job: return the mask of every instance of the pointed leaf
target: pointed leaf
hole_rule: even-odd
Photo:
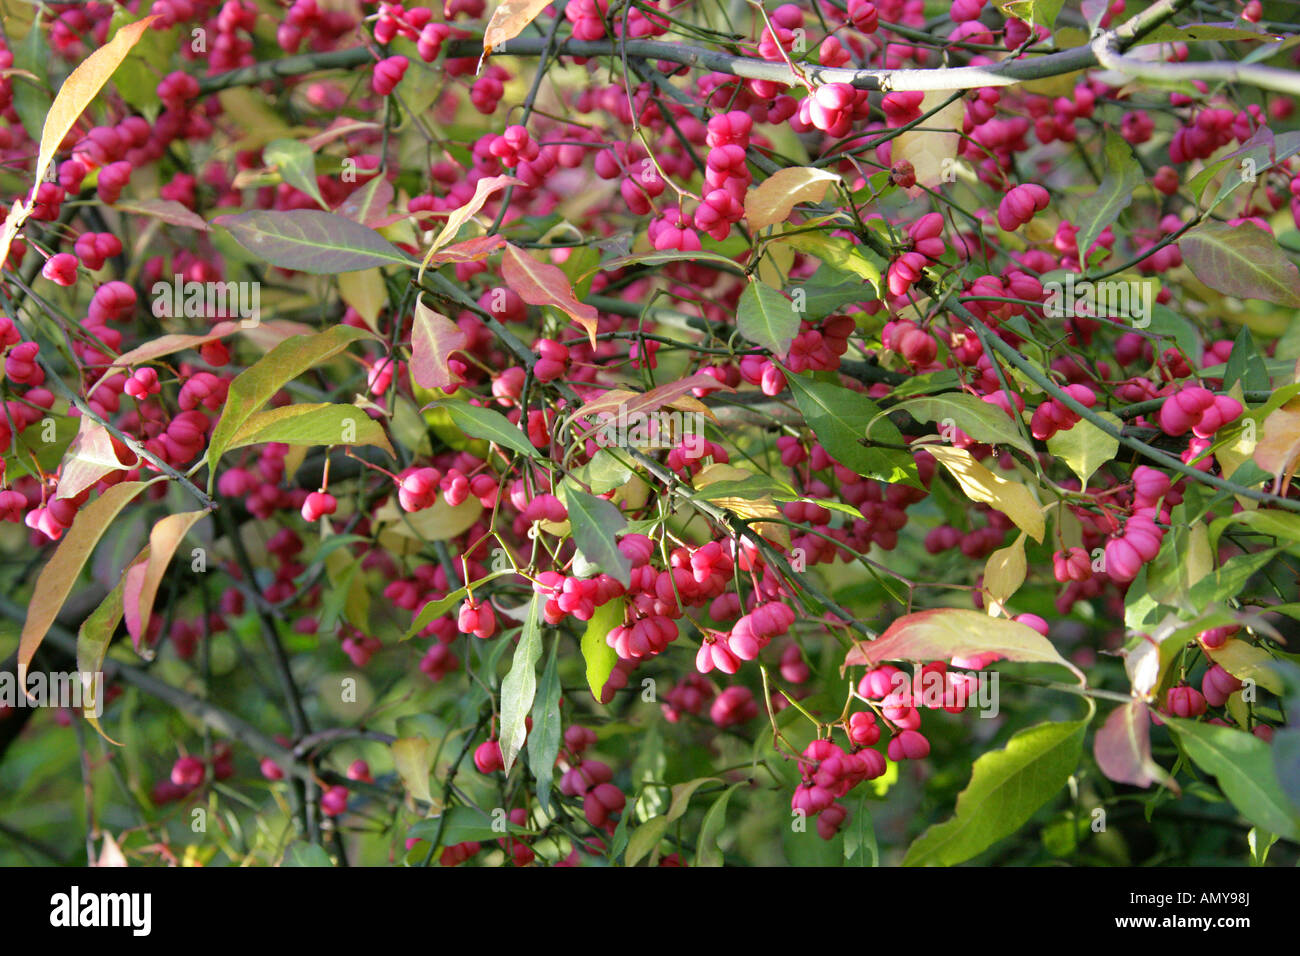
[[[80,574],[82,569],[107,527],[127,504],[146,487],[147,482],[122,482],[111,487],[78,513],[71,528],[64,533],[53,554],[38,576],[29,604],[18,651],[18,686],[26,688],[27,668]]]
[[[619,660],[617,653],[605,640],[612,628],[623,625],[626,609],[625,599],[618,598],[596,608],[583,633],[581,648],[586,666],[586,676],[593,698],[600,702],[602,691]]]
[[[542,645],[541,628],[541,608],[545,597],[536,593],[529,604],[528,614],[523,626],[510,668],[502,682],[500,692],[500,742],[505,771],[508,775],[526,739],[526,720],[532,708],[536,690],[536,664],[541,654]]]
[[[493,50],[502,47],[507,41],[517,37],[553,0],[504,0],[494,10],[483,35],[484,55],[490,54]]]
[[[289,139],[276,139],[266,145],[263,151],[263,163],[277,168],[284,182],[315,200],[323,209],[326,204],[320,192],[316,177],[314,152],[306,143]]]
[[[561,269],[542,262],[515,246],[507,244],[502,261],[502,277],[506,284],[528,304],[554,307],[565,313],[587,331],[592,347],[596,348],[597,309],[577,301],[568,278]]]
[[[313,274],[334,274],[394,264],[412,266],[413,260],[374,230],[349,218],[321,210],[255,211],[218,217],[213,223],[227,230],[238,244],[259,260],[278,267]]]
[[[331,358],[368,333],[351,326],[340,325],[310,336],[295,336],[285,340],[234,379],[230,384],[224,410],[213,431],[206,458],[211,474],[215,474],[215,466],[245,422],[274,396],[284,385],[314,366]]]
[[[778,170],[757,186],[749,189],[745,197],[745,216],[752,230],[759,230],[768,226],[787,221],[797,203],[821,203],[830,184],[842,178],[832,171],[811,167],[794,167]]]
[[[968,786],[958,795],[954,816],[926,830],[909,848],[903,861],[903,866],[954,865],[970,859],[1023,826],[1037,810],[1061,790],[1078,766],[1086,728],[1092,715],[1086,720],[1040,724],[1015,734],[1003,749],[987,752],[975,761]]]
[[[794,304],[778,291],[761,282],[750,282],[744,290],[737,307],[737,328],[744,337],[775,355],[784,355],[800,328],[801,316],[795,309]]]
[[[226,451],[250,445],[275,442],[299,446],[326,445],[372,445],[384,449],[391,457],[396,457],[382,426],[355,405],[319,403],[288,405],[255,413],[248,418],[231,439]]]
[[[465,348],[468,341],[466,334],[450,319],[425,305],[422,299],[417,298],[414,314],[411,337],[412,353],[410,371],[415,382],[421,387],[431,389],[445,389],[458,382],[458,377],[451,369],[448,364],[453,352]]]
[[[529,767],[537,783],[536,795],[541,809],[546,813],[550,812],[551,786],[562,733],[560,709],[561,689],[556,656],[557,639],[551,646],[532,710],[533,727],[528,734],[527,746]]]
[[[1184,234],[1177,243],[1186,264],[1197,278],[1216,291],[1244,299],[1256,299],[1300,308],[1300,273],[1271,235],[1252,222],[1247,221],[1234,226],[1208,219]]]
[[[968,450],[943,445],[927,444],[925,448],[946,468],[966,496],[976,502],[988,504],[1002,512],[1036,541],[1041,542],[1046,531],[1042,508],[1026,486],[1006,479],[992,472],[974,459]]]
[[[616,505],[604,499],[594,497],[568,484],[566,488],[566,500],[573,537],[582,556],[616,579],[626,587],[630,585],[631,562],[618,548],[614,536],[628,527],[626,519]]]
[[[141,645],[148,628],[158,588],[181,541],[197,521],[207,515],[208,511],[201,510],[169,515],[156,522],[150,534],[149,555],[147,563],[132,568],[128,576],[133,572],[141,576],[138,595],[128,582],[123,607],[123,613],[130,633],[137,647]],[[142,567],[142,572],[135,570]]]
[[[864,664],[869,667],[895,660],[925,662],[972,656],[992,652],[1010,661],[1059,664],[1079,675],[1078,670],[1060,655],[1052,643],[1032,627],[1006,618],[992,618],[978,611],[958,608],[938,608],[912,613],[897,619],[874,641],[856,643],[846,656],[845,666]]]
[[[889,482],[919,483],[915,461],[911,453],[896,448],[866,447],[860,441],[866,438],[892,445],[903,445],[903,439],[896,426],[879,412],[879,408],[866,396],[843,387],[818,381],[810,377],[787,372],[786,377],[801,412],[814,435],[836,461],[863,476]]]
[[[455,426],[468,436],[487,440],[529,457],[538,458],[539,453],[524,433],[501,414],[491,409],[455,400],[440,400],[429,404],[425,409],[443,409],[449,414]]]
[[[1080,261],[1086,272],[1086,257],[1089,249],[1106,227],[1115,222],[1121,212],[1130,205],[1135,188],[1146,182],[1146,177],[1127,142],[1114,131],[1107,129],[1104,148],[1105,170],[1101,185],[1082,203],[1075,223],[1078,227],[1077,240]]]

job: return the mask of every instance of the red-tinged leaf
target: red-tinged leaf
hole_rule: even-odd
[[[873,666],[889,661],[935,661],[993,652],[1008,660],[1057,664],[1068,668],[1082,678],[1082,674],[1059,654],[1051,642],[1029,626],[1010,620],[990,617],[978,611],[954,608],[940,608],[917,612],[897,619],[874,641],[855,644],[846,655],[845,666],[861,665]]]
[[[380,228],[389,223],[387,212],[394,198],[394,190],[391,184],[381,175],[360,187],[341,203],[337,210],[338,214],[374,229]],[[397,219],[406,218],[398,215]]]
[[[506,245],[506,239],[498,233],[474,238],[444,247],[436,251],[428,262],[432,264],[440,264],[479,261],[495,253]]]
[[[1293,399],[1273,411],[1265,418],[1261,435],[1253,451],[1253,460],[1260,467],[1275,477],[1274,488],[1284,494],[1300,460],[1300,399]]]
[[[542,263],[516,246],[507,244],[502,262],[502,276],[508,286],[530,305],[551,306],[564,312],[587,331],[593,348],[595,348],[598,313],[594,307],[578,302],[568,278],[558,267]]]
[[[1145,788],[1156,782],[1168,787],[1176,793],[1180,792],[1179,787],[1169,774],[1152,759],[1149,736],[1150,716],[1147,704],[1140,700],[1134,700],[1113,710],[1094,738],[1094,755],[1099,767],[1106,776],[1113,781]]]
[[[1249,221],[1233,226],[1210,220],[1188,230],[1178,242],[1178,247],[1186,263],[1196,278],[1218,292],[1244,299],[1257,299],[1300,308],[1300,272],[1287,257],[1271,234]]]
[[[33,591],[21,636],[18,657],[18,684],[25,689],[27,671],[32,658],[58,614],[94,548],[109,525],[126,505],[146,486],[147,482],[124,482],[113,486],[79,512],[72,525],[58,542],[55,552],[39,574]]]
[[[80,420],[79,430],[65,454],[57,488],[56,498],[74,498],[112,472],[135,467],[140,460],[127,450],[129,461],[122,461],[115,450],[111,436],[105,428],[84,415]]]
[[[313,274],[334,274],[394,264],[412,265],[411,259],[373,229],[343,216],[321,210],[301,209],[285,211],[258,210],[219,217],[212,222],[227,230],[235,240],[257,260],[282,268]]]
[[[672,406],[690,394],[693,389],[700,388],[731,392],[735,389],[703,373],[695,373],[688,378],[668,383],[643,393],[638,393],[624,389],[612,389],[586,403],[571,416],[569,421],[593,415],[608,414],[617,414],[620,407],[624,407],[629,415],[635,412],[647,413],[665,406]]]
[[[487,177],[478,181],[473,197],[465,204],[451,212],[444,227],[434,241],[421,264],[417,279],[422,279],[425,270],[436,252],[455,238],[461,227],[480,211],[489,198],[498,191],[512,185],[524,185],[523,181],[511,176],[502,175],[493,177]]]
[[[448,365],[453,352],[465,348],[468,341],[466,334],[449,318],[427,307],[422,300],[417,299],[412,328],[412,353],[410,369],[413,378],[419,386],[430,389],[445,389],[457,382],[458,378]]]
[[[150,533],[149,556],[147,562],[132,567],[127,576],[127,582],[124,592],[124,615],[135,647],[138,653],[148,628],[154,602],[159,586],[177,548],[194,524],[209,512],[202,510],[169,515],[158,521]]]
[[[507,41],[517,37],[553,0],[504,0],[493,12],[483,36],[484,54],[489,54],[495,49],[502,47]]]
[[[114,209],[122,213],[143,215],[158,219],[168,224],[204,232],[209,230],[208,223],[180,202],[158,198],[147,198],[132,200],[123,199],[114,204]]]

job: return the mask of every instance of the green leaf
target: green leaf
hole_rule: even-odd
[[[287,867],[321,867],[332,868],[334,864],[327,852],[321,846],[303,841],[297,841],[287,847],[284,858],[281,865]]]
[[[751,282],[745,288],[740,298],[737,309],[737,327],[741,334],[750,341],[776,355],[783,355],[800,328],[801,316],[795,311],[794,304],[778,291],[761,282]]]
[[[1171,337],[1178,348],[1190,361],[1197,362],[1201,354],[1199,338],[1195,328],[1189,320],[1165,306],[1157,304],[1153,306],[1150,321],[1146,330],[1150,333]]]
[[[355,405],[320,403],[290,405],[255,413],[248,418],[231,439],[226,451],[249,445],[273,442],[295,445],[374,445],[387,451],[391,457],[396,457],[381,425]]]
[[[96,674],[101,672],[103,663],[113,636],[123,616],[124,592],[126,581],[126,571],[148,559],[150,549],[146,545],[127,566],[116,585],[93,612],[84,620],[78,632],[76,654],[78,672],[82,674]],[[83,712],[87,720],[102,736],[111,741],[104,732],[95,713],[99,708],[94,698],[95,684],[91,682],[83,686]]]
[[[845,306],[874,300],[874,291],[864,287],[860,279],[847,276],[823,264],[807,283],[793,287],[794,305],[803,305],[801,317],[810,321],[820,321],[837,312]],[[824,275],[834,278],[833,284],[819,281]]]
[[[431,741],[427,737],[402,737],[389,744],[395,766],[405,789],[413,798],[431,804],[435,802],[429,787],[429,779],[436,753]]]
[[[307,370],[335,356],[353,342],[370,334],[351,326],[340,325],[313,335],[294,336],[283,341],[231,382],[223,412],[213,431],[206,458],[210,470],[209,487],[213,486],[216,465],[242,426],[286,384]]]
[[[845,388],[786,371],[786,377],[801,412],[816,438],[837,461],[862,476],[889,482],[919,483],[915,461],[909,452],[893,448],[865,447],[859,440],[868,436],[868,425],[871,425],[870,439],[900,446],[904,441],[897,429],[868,397]]]
[[[447,819],[443,829],[440,845],[444,847],[466,842],[485,842],[494,841],[508,835],[526,836],[536,832],[505,820],[502,829],[494,829],[491,818],[475,808],[467,806],[457,806],[449,809],[444,814]],[[441,817],[435,816],[418,821],[407,830],[407,839],[417,839],[433,841],[440,825]]]
[[[584,631],[581,643],[581,649],[586,665],[586,678],[593,697],[599,702],[602,690],[619,659],[615,650],[606,643],[606,637],[613,628],[622,625],[626,610],[625,599],[618,598],[596,608]]]
[[[255,210],[249,212],[219,217],[212,222],[227,230],[237,243],[259,261],[283,268],[314,274],[335,274],[394,264],[413,267],[418,264],[374,230],[349,218],[320,210],[301,210],[281,211]]]
[[[1086,728],[1092,717],[1083,720],[1039,724],[1015,734],[1003,749],[984,753],[974,764],[969,785],[958,795],[954,817],[929,828],[909,847],[902,865],[955,865],[973,857],[1020,828],[1065,785],[1078,766]]]
[[[543,812],[550,813],[551,786],[561,738],[561,722],[560,707],[561,685],[558,673],[556,651],[558,638],[552,642],[532,711],[533,725],[527,740],[529,766],[537,783],[536,796]]]
[[[1080,263],[1084,262],[1089,248],[1106,227],[1114,223],[1120,213],[1131,203],[1134,190],[1147,180],[1129,145],[1117,132],[1107,129],[1104,148],[1105,170],[1101,184],[1081,205],[1075,222],[1079,230],[1077,236]]]
[[[432,601],[423,606],[415,616],[411,625],[400,640],[405,641],[415,636],[437,618],[441,617],[467,597],[471,588],[476,589],[490,581],[501,576],[515,573],[511,568],[491,572],[471,584],[469,588],[463,586],[450,593],[444,598]]]
[[[886,263],[868,247],[855,245],[850,239],[842,237],[832,237],[823,232],[808,232],[781,236],[777,241],[786,242],[795,248],[812,256],[841,272],[855,275],[869,283],[874,295],[865,297],[867,289],[863,288],[864,298],[878,298],[882,286],[881,269]]]
[[[30,139],[39,143],[46,116],[52,103],[52,93],[44,86],[23,77],[17,76],[12,79],[13,105]],[[40,11],[38,7],[25,37],[13,47],[14,67],[45,80],[51,59],[40,22]]]
[[[589,462],[570,473],[590,489],[594,494],[601,495],[627,484],[633,476],[632,470],[625,465],[610,451],[602,448],[597,450]]]
[[[507,448],[531,458],[539,458],[539,453],[524,433],[501,414],[491,409],[455,400],[440,400],[429,404],[422,411],[433,409],[445,410],[456,427],[469,437],[484,439]]]
[[[267,144],[263,151],[263,161],[269,166],[277,167],[284,182],[311,197],[322,207],[327,206],[319,190],[316,174],[314,153],[306,143],[289,139],[277,139]]]
[[[1034,25],[1041,25],[1051,29],[1054,25],[1065,0],[995,0],[995,5],[1005,14]]]
[[[1118,452],[1119,440],[1088,421],[1079,419],[1071,428],[1058,432],[1047,441],[1048,450],[1056,457],[1064,461],[1079,478],[1084,487],[1100,465],[1113,459]],[[1100,411],[1098,415],[1111,423],[1117,430],[1123,427],[1123,422],[1112,413]]]
[[[948,420],[976,441],[988,444],[1006,444],[1032,455],[1037,451],[1002,409],[965,392],[953,392],[908,399],[890,408],[890,412],[906,411],[920,422],[933,422],[942,426]]]
[[[1300,306],[1300,272],[1286,256],[1271,234],[1249,221],[1233,226],[1208,219],[1184,234],[1177,243],[1186,264],[1197,278],[1216,291],[1243,299],[1257,299],[1293,307]]]
[[[1220,787],[1242,816],[1255,825],[1293,841],[1300,840],[1300,818],[1283,793],[1274,768],[1270,745],[1251,734],[1235,728],[1218,726],[1207,723],[1162,716],[1191,760],[1203,771],[1216,777]]]
[[[1255,343],[1249,327],[1243,325],[1234,343],[1224,371],[1223,385],[1226,390],[1239,381],[1244,391],[1267,391],[1270,387],[1270,379],[1267,369]]]
[[[879,867],[879,854],[874,825],[869,809],[868,799],[865,794],[858,800],[850,826],[844,831],[844,861],[851,862],[856,857],[858,866]]]
[[[652,818],[637,828],[632,834],[628,842],[624,857],[624,865],[631,868],[651,852],[668,830],[670,823],[666,816],[660,815]]]
[[[717,841],[720,832],[725,823],[726,809],[732,794],[741,784],[737,783],[732,785],[720,795],[706,814],[699,832],[696,863],[696,867],[720,867],[723,863],[723,855]]]
[[[536,689],[536,664],[541,654],[541,608],[544,598],[536,593],[531,602],[509,670],[501,685],[500,698],[501,727],[500,740],[505,772],[508,775],[526,738],[526,720],[532,707]]]
[[[585,559],[616,579],[625,587],[630,585],[631,562],[618,548],[614,535],[626,529],[626,519],[616,505],[604,499],[594,497],[578,490],[570,482],[565,489],[566,502],[572,534],[579,550]]]

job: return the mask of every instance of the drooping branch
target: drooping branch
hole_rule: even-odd
[[[1123,24],[1101,35],[1095,43],[1045,55],[1005,60],[991,65],[903,69],[853,69],[824,67],[810,62],[798,66],[814,84],[847,83],[858,88],[882,91],[949,91],[1013,85],[1099,66],[1098,49],[1113,57],[1138,43],[1146,35],[1190,4],[1192,0],[1161,0]],[[749,79],[767,80],[791,86],[802,82],[784,61],[768,61],[732,50],[708,49],[676,42],[608,39],[589,41],[567,39],[557,42],[546,36],[515,38],[495,49],[494,56],[542,56],[553,50],[556,56],[591,57],[618,56],[673,63]],[[353,68],[374,60],[374,54],[363,46],[350,49],[292,56],[222,73],[200,80],[201,94],[324,70]],[[480,38],[450,39],[443,47],[447,58],[477,58],[483,52]],[[1253,82],[1259,69],[1271,74],[1283,72],[1264,68],[1243,69],[1238,78],[1243,82]],[[1210,63],[1183,64],[1188,71],[1199,71]],[[1236,64],[1218,64],[1226,69]]]

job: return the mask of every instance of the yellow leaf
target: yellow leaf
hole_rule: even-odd
[[[769,494],[756,498],[745,498],[728,496],[711,499],[714,504],[746,519],[785,518]],[[724,463],[714,463],[702,469],[692,482],[693,488],[698,491],[720,481],[742,481],[755,476],[753,472]],[[762,522],[754,524],[755,531],[767,538],[779,541],[788,546],[790,533],[785,525]]]
[[[751,228],[756,231],[771,225],[787,221],[796,204],[821,202],[831,182],[839,181],[841,177],[836,173],[812,167],[794,167],[779,170],[770,176],[758,186],[750,189],[745,196],[745,215]]]
[[[912,195],[920,194],[922,186],[933,188],[943,182],[950,175],[960,141],[964,118],[964,100],[959,97],[953,102],[922,122],[920,128],[900,134],[894,141],[890,157],[895,165],[904,159],[912,164],[916,178],[916,185],[907,192]],[[926,93],[920,107],[922,114],[932,110],[950,96],[955,91],[932,91]]]
[[[484,55],[490,54],[493,50],[502,47],[507,41],[516,37],[548,6],[551,0],[506,0],[494,10],[483,35]]]
[[[1267,652],[1258,647],[1240,639],[1232,638],[1219,647],[1205,650],[1212,660],[1233,676],[1243,681],[1248,679],[1276,694],[1281,694],[1286,690],[1278,673],[1274,668],[1274,660]]]
[[[1027,562],[1025,552],[1025,534],[1021,533],[1012,545],[994,552],[987,558],[983,581],[984,597],[986,609],[991,616],[998,616],[1004,608],[1005,604],[1024,582],[1027,574]]]
[[[388,301],[387,291],[380,268],[342,273],[337,276],[341,299],[355,310],[372,330],[378,332],[377,321],[380,313]]]
[[[428,739],[420,737],[409,737],[396,740],[390,745],[395,766],[406,790],[416,799],[432,804],[433,800],[429,787],[429,777],[435,753]]]
[[[31,193],[27,202],[15,201],[0,232],[0,263],[6,262],[12,241],[30,212],[36,195],[56,151],[74,124],[156,17],[152,15],[122,27],[107,44],[95,51],[68,76],[56,95],[45,119]]]
[[[151,15],[122,27],[109,42],[86,58],[66,79],[56,95],[44,122],[36,168],[32,196],[43,180],[47,169],[55,153],[69,131],[157,16]]]
[[[966,496],[976,502],[988,504],[1002,512],[1037,542],[1042,542],[1045,529],[1042,507],[1025,485],[1010,481],[992,472],[974,459],[968,451],[946,445],[926,444],[925,448],[946,468]]]

